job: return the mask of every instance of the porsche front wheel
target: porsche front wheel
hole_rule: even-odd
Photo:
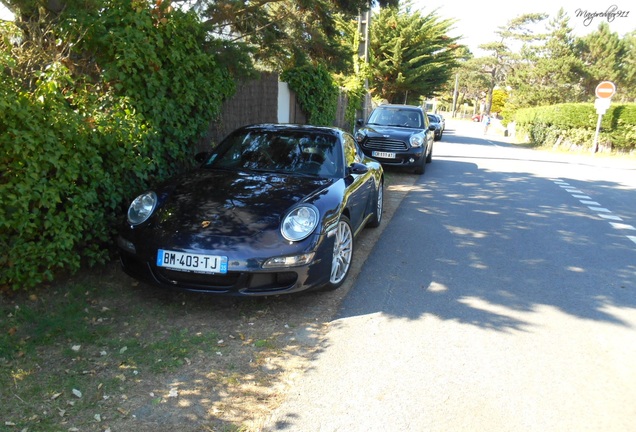
[[[331,272],[329,282],[325,288],[328,290],[334,290],[338,288],[342,285],[348,274],[351,266],[353,255],[353,249],[354,241],[353,234],[349,220],[346,216],[341,216],[337,226],[335,235],[332,259]]]

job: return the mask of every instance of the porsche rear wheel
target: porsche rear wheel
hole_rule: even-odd
[[[375,228],[379,226],[381,222],[382,218],[383,210],[383,182],[381,179],[376,196],[375,209],[374,213],[367,225],[367,226],[371,228]]]
[[[348,274],[352,263],[354,239],[349,220],[346,216],[341,216],[337,226],[334,242],[331,271],[329,282],[325,288],[328,290],[334,290],[338,288],[342,285]]]

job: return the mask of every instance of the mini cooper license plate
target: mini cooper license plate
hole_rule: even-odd
[[[396,155],[395,153],[378,151],[373,151],[372,154],[373,157],[376,157],[390,159],[395,159]]]
[[[227,273],[228,265],[228,258],[225,256],[219,256],[198,254],[186,253],[177,251],[163,250],[159,249],[157,256],[157,266],[175,270],[200,273],[219,273],[223,274]]]

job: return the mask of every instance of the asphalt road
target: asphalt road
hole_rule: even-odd
[[[322,351],[263,429],[269,431],[542,431],[636,431],[636,163],[596,157],[552,154],[509,146],[500,135],[483,136],[478,124],[450,122],[442,141],[435,143],[434,159],[401,204],[372,251],[322,344]]]

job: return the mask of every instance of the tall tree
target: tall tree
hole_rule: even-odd
[[[439,93],[442,87],[452,74],[454,68],[457,64],[456,51],[461,47],[457,43],[458,38],[447,35],[455,21],[440,18],[435,12],[425,15],[417,11],[411,11],[409,7],[401,9],[392,7],[382,9],[374,15],[371,27],[371,59],[370,63],[372,79],[370,85],[375,96],[394,103],[416,103],[423,97],[431,97]]]
[[[547,14],[524,14],[510,20],[505,26],[499,27],[496,33],[499,37],[499,41],[489,43],[481,45],[480,48],[490,53],[490,55],[481,59],[483,73],[488,76],[489,84],[486,97],[485,106],[485,112],[490,113],[492,102],[492,94],[496,86],[504,84],[507,76],[511,69],[520,62],[520,57],[514,54],[510,47],[510,43],[517,42],[528,43],[541,37],[540,35],[535,35],[529,27],[547,18]]]
[[[310,62],[323,64],[333,72],[343,72],[351,69],[352,46],[342,43],[344,36],[337,22],[342,17],[355,17],[360,11],[375,5],[383,6],[397,4],[397,0],[206,0],[194,0],[194,6],[199,12],[207,29],[218,38],[243,43],[252,48],[253,57],[259,68],[279,72],[293,66]]]
[[[252,48],[254,61],[260,68],[279,72],[291,66],[317,60],[330,65],[337,71],[348,68],[351,57],[351,48],[339,43],[340,34],[336,25],[336,21],[339,11],[330,0],[309,0],[303,1],[281,0],[263,0],[254,2],[243,0],[228,0],[224,1],[202,1],[199,7],[200,13],[204,20],[204,25],[212,35],[219,39],[242,43]]]
[[[482,58],[469,58],[460,61],[460,65],[455,71],[454,75],[457,79],[457,90],[456,111],[463,114],[474,113],[473,111],[479,109],[480,101],[485,100],[491,83],[489,77],[483,73],[484,67],[484,63]],[[469,102],[473,107],[468,111],[461,107]],[[455,82],[454,78],[450,84],[454,91]]]
[[[574,38],[567,14],[561,9],[553,19],[549,21],[546,29],[547,33],[539,39],[536,44],[528,44],[523,47],[521,59],[507,77],[507,85],[511,86],[514,90],[511,103],[518,107],[553,104],[567,102],[576,102],[585,99],[581,84],[583,64],[576,52]]]
[[[612,81],[616,84],[618,88],[622,88],[626,83],[623,78],[625,73],[621,69],[621,65],[627,49],[617,33],[611,31],[607,22],[602,21],[597,31],[591,33],[585,37],[580,39],[579,44],[580,56],[584,63],[586,72],[584,83],[585,92],[590,100],[594,99],[595,89],[599,82],[607,80]],[[623,95],[617,94],[616,97],[619,98]]]
[[[616,99],[628,102],[636,102],[636,30],[624,36],[623,41],[625,49],[625,54],[622,62],[620,66],[621,76],[621,86]]]

